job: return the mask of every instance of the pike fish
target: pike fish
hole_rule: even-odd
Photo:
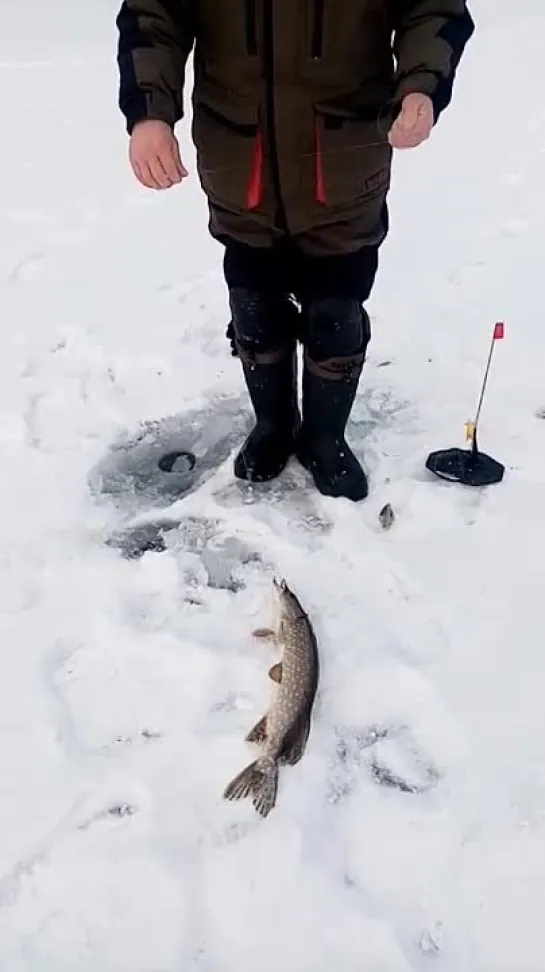
[[[285,580],[274,580],[277,616],[275,629],[260,629],[254,632],[254,636],[271,639],[282,652],[282,659],[270,669],[269,676],[276,684],[274,697],[268,711],[248,733],[245,741],[258,744],[262,747],[262,754],[231,781],[224,791],[224,798],[230,801],[251,797],[255,810],[265,818],[276,805],[280,765],[296,765],[303,756],[310,732],[311,716],[319,680],[319,659],[316,638],[309,619],[296,596],[289,588]]]

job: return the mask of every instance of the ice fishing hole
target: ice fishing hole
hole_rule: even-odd
[[[196,457],[192,452],[185,450],[181,451],[176,451],[163,455],[158,463],[159,468],[164,472],[169,473],[188,473],[192,471],[196,464]]]

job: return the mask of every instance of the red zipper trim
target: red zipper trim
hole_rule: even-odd
[[[263,164],[264,158],[262,133],[258,128],[254,143],[250,173],[248,182],[246,204],[248,209],[254,209],[258,207],[261,200],[263,187]]]

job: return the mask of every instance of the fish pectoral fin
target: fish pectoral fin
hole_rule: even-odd
[[[270,641],[276,641],[276,633],[273,629],[269,628],[257,628],[252,631],[253,637],[263,640]]]
[[[294,765],[299,762],[303,755],[310,732],[310,715],[305,711],[296,721],[290,731],[286,736],[281,750],[279,754],[279,762],[284,765]]]
[[[246,742],[260,744],[265,742],[267,737],[267,715],[264,715],[248,733],[245,739]]]
[[[270,679],[278,684],[280,684],[282,680],[282,662],[278,662],[271,667],[268,674]]]

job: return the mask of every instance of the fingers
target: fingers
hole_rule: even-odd
[[[183,164],[178,143],[171,129],[165,123],[150,120],[136,126],[131,138],[129,153],[130,162],[135,176],[142,185],[150,189],[161,190],[167,189],[180,182],[187,177],[188,173]]]
[[[180,180],[176,173],[172,178],[168,170],[173,170],[172,155],[172,151],[164,151],[163,153],[151,158],[149,162],[150,171],[158,189],[166,189],[171,187],[175,182],[179,182]]]
[[[417,128],[421,119],[421,107],[419,103],[414,100],[407,99],[405,103],[402,111],[399,117],[400,126],[407,135]]]
[[[173,146],[173,154],[172,159],[174,172],[179,178],[181,180],[188,177],[188,173],[182,161],[178,142],[174,139]]]
[[[132,160],[132,168],[137,178],[144,186],[157,190],[163,190],[171,187],[175,184],[180,183],[188,174],[180,161],[179,165],[171,153],[164,153],[160,155],[153,156],[147,161]]]
[[[140,163],[131,159],[131,165],[134,173],[139,182],[144,186],[151,189],[156,189],[159,187],[155,184],[148,165],[144,163]]]
[[[183,165],[180,154],[179,146],[176,140],[172,139],[171,145],[150,162],[150,166],[152,173],[160,188],[167,188],[182,181],[188,174]]]
[[[389,143],[395,149],[407,149],[416,147],[429,138],[430,132],[426,129],[416,129],[408,133],[401,128],[397,128],[393,127],[388,136]]]
[[[429,97],[422,95],[410,94],[404,99],[401,112],[392,126],[388,135],[388,139],[392,147],[396,149],[414,148],[429,138],[433,127],[433,105]]]
[[[418,115],[412,108],[402,112],[394,124],[389,134],[389,141],[393,148],[406,148],[415,147],[428,137],[430,133],[430,128],[426,118]]]

